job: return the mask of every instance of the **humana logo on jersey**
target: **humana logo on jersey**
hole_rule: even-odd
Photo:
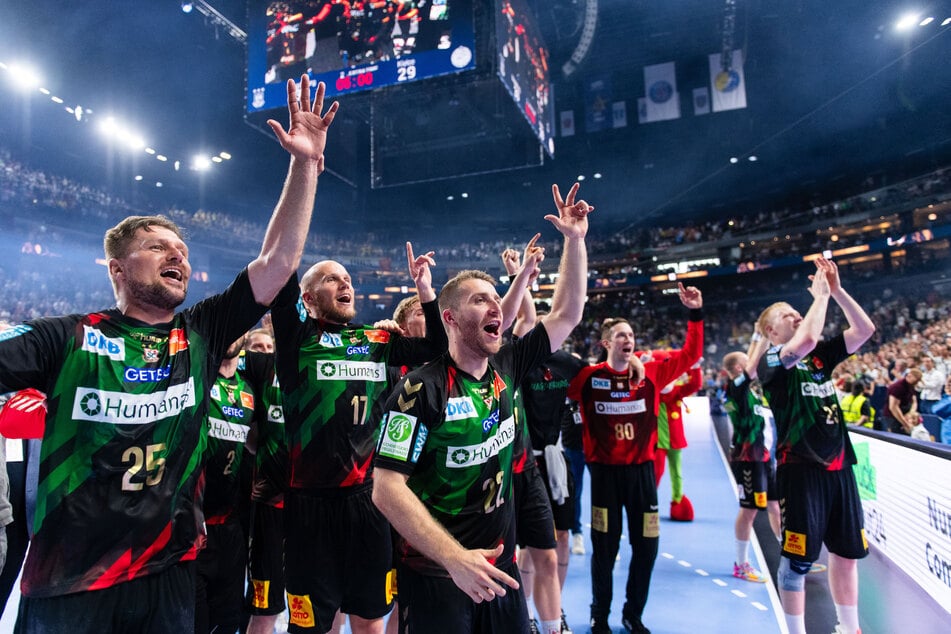
[[[141,425],[176,416],[196,404],[194,378],[190,377],[188,382],[172,386],[168,389],[147,394],[133,394],[88,388],[80,388],[76,391],[72,412],[72,419],[121,425]]]
[[[835,395],[835,390],[833,382],[831,380],[820,384],[814,383],[802,383],[802,395],[807,396],[825,398]]]
[[[646,411],[646,405],[644,399],[636,399],[638,400],[618,403],[614,402],[607,402],[595,401],[595,411],[600,414],[613,415],[636,414],[642,413]]]
[[[446,466],[450,468],[463,468],[483,464],[496,455],[514,441],[515,433],[514,417],[509,417],[499,424],[497,433],[482,443],[460,447],[447,447]]]
[[[346,381],[353,380],[378,382],[385,381],[385,367],[383,363],[352,361],[327,361],[317,363],[317,380],[342,380]]]
[[[242,443],[246,441],[249,431],[249,426],[240,424],[234,424],[217,418],[209,417],[209,436],[221,440]]]

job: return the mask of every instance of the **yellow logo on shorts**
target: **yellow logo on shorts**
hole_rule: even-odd
[[[798,533],[786,530],[785,533],[785,537],[783,546],[783,550],[791,554],[802,556],[805,556],[806,552],[806,534]]]
[[[261,580],[251,579],[254,594],[252,602],[253,607],[267,610],[268,606],[269,580]]]
[[[295,595],[287,593],[290,617],[289,622],[298,626],[311,628],[315,627],[315,620],[311,600],[309,595]]]
[[[650,512],[648,513],[644,513],[643,518],[643,536],[649,538],[654,538],[659,537],[659,512]]]
[[[397,574],[395,569],[391,569],[386,573],[385,588],[386,604],[389,605],[398,593],[397,580]]]
[[[608,509],[604,507],[593,507],[592,508],[592,525],[591,523],[592,530],[603,533],[608,532]]]
[[[867,537],[864,528],[862,528],[861,531],[861,535],[864,549],[867,550],[869,549]]]
[[[767,497],[766,492],[754,492],[754,502],[756,507],[762,509],[767,507]]]

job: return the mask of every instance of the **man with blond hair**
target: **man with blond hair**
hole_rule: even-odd
[[[782,517],[783,541],[777,582],[790,634],[805,634],[805,578],[825,542],[829,552],[829,581],[838,620],[837,634],[859,633],[857,560],[866,556],[868,551],[863,525],[863,513],[853,470],[856,458],[831,377],[832,370],[870,338],[876,329],[869,317],[842,287],[835,263],[819,257],[809,290],[814,299],[805,316],[783,301],[772,305],[761,313],[756,328],[771,344],[759,358],[751,358],[746,373],[759,378],[777,423],[777,479]],[[820,340],[830,299],[839,304],[849,327],[829,340]]]

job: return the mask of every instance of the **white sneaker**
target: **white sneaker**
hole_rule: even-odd
[[[584,555],[586,552],[583,534],[579,533],[575,533],[572,537],[571,549],[571,553],[577,555]]]

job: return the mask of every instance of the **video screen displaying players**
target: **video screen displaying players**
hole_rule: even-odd
[[[498,46],[498,74],[506,88],[531,126],[535,134],[550,157],[554,157],[554,105],[549,74],[548,60],[549,54],[542,39],[534,18],[525,0],[496,0],[496,30]]]
[[[250,0],[249,11],[247,112],[253,112],[286,106],[285,80],[308,73],[314,80],[326,82],[328,96],[377,88],[475,68],[474,23],[472,0],[320,0],[272,1]]]

